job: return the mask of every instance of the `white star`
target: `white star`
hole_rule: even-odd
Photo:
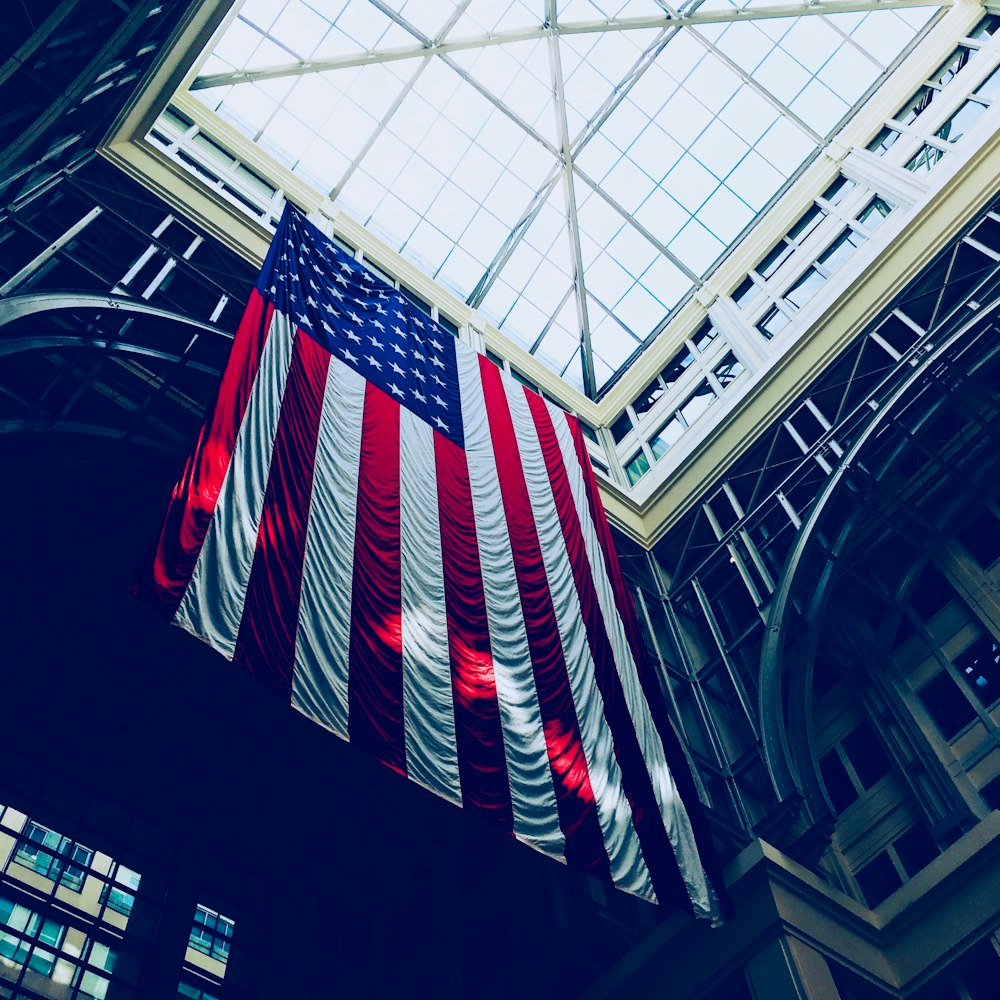
[[[375,308],[378,313],[384,315],[388,315],[387,311],[384,306],[381,305],[379,301],[375,303]]]
[[[392,346],[395,352],[401,356],[406,357],[407,355],[405,350],[397,344],[393,342]]]
[[[294,272],[290,274],[290,277],[292,281],[299,281],[299,276],[298,274]]]
[[[427,403],[426,397],[415,388],[412,392],[415,399],[416,399],[423,403]]]
[[[413,319],[414,324],[422,329],[424,327],[424,323],[420,319],[418,316],[414,316]]]
[[[360,325],[363,325],[363,320],[355,313],[357,312],[351,311],[348,315],[353,321]]]
[[[426,357],[417,351],[413,351],[413,356],[420,361],[426,363]]]
[[[443,350],[443,345],[436,340],[432,339],[430,343],[432,347],[439,351]]]
[[[432,364],[441,369],[445,368],[444,363],[436,355],[432,355],[430,359]]]
[[[358,359],[349,349],[345,348],[342,351],[342,356],[352,364],[357,364]]]
[[[443,387],[447,384],[441,379],[440,379],[436,373],[431,373],[432,377],[437,385]]]
[[[343,300],[343,295],[336,287],[330,286],[328,290],[331,296],[341,301]]]
[[[287,253],[285,253],[281,255],[280,259],[283,261],[287,261],[288,257]]]
[[[341,261],[340,266],[341,270],[350,273],[352,269],[350,265],[345,261]]]
[[[306,326],[311,327],[311,323],[306,314],[302,313],[297,315],[298,323],[301,326]]]
[[[384,325],[380,321],[376,319],[377,320],[372,320],[370,325],[383,331],[386,329]]]
[[[401,337],[406,335],[404,330],[397,325],[395,325],[392,329],[394,333]]]
[[[279,281],[284,281],[286,276],[282,273],[278,273],[277,277]]]
[[[405,392],[393,383],[389,383],[389,387],[393,394],[397,395],[401,398],[405,397]]]
[[[395,362],[390,362],[391,367],[394,372],[402,376],[405,376],[405,371]]]
[[[353,342],[360,344],[362,339],[354,332],[348,329],[344,331],[346,337]]]
[[[441,407],[447,408],[446,402],[438,395],[434,394],[431,398]]]
[[[395,310],[395,315],[399,317],[400,319],[405,321],[407,319],[406,314],[398,310]]]
[[[277,292],[277,286],[273,283],[270,288],[271,295],[272,294],[276,294]]]
[[[342,274],[338,274],[334,276],[334,280],[339,283],[346,287],[348,283],[346,279],[344,278]]]
[[[314,308],[318,305],[316,301],[310,294],[307,298],[307,305]]]
[[[370,355],[365,358],[370,364],[376,368],[381,371],[382,365],[379,361]]]
[[[448,432],[449,428],[443,421],[440,417],[434,417],[435,421],[439,429]]]
[[[374,336],[370,336],[369,338],[372,344],[372,346],[380,350],[384,349],[384,345]]]
[[[411,370],[415,378],[419,379],[422,383],[426,381],[425,376],[420,371],[416,369]]]
[[[322,327],[327,333],[331,335],[335,335],[334,329],[330,326],[328,322],[322,320]]]

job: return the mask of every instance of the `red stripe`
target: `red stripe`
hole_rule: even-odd
[[[624,790],[632,809],[632,817],[658,900],[690,911],[690,900],[665,828],[648,770],[625,697],[606,624],[599,601],[570,482],[550,414],[544,400],[534,392],[524,390],[538,435],[572,569],[595,668],[595,678],[603,699],[604,715],[611,732]]]
[[[330,358],[329,352],[300,330],[295,337],[275,438],[252,568],[233,660],[290,699],[303,564],[317,441]]]
[[[193,450],[173,491],[153,562],[152,579],[140,581],[136,591],[174,614],[194,571],[230,462],[271,324],[273,309],[255,288],[251,293],[237,332],[216,399],[206,417]]]
[[[463,807],[475,812],[509,832],[513,832],[513,815],[499,709],[468,468],[465,452],[442,434],[434,434],[443,563],[457,748]]]
[[[662,742],[667,762],[692,826],[704,870],[717,896],[724,915],[732,915],[732,906],[725,889],[721,866],[688,762],[679,738],[670,720],[662,688],[653,667],[641,633],[631,596],[622,571],[581,428],[577,420],[567,414],[567,421],[573,436],[578,459],[583,471],[592,519],[596,528],[621,619],[624,625],[643,691]]]
[[[349,657],[349,740],[396,770],[406,774],[404,725],[401,599],[399,447],[399,405],[371,382],[366,385],[361,447],[354,560],[353,601]]]
[[[552,601],[517,442],[499,369],[484,357],[480,357],[480,369],[504,509],[512,547],[516,576],[560,821],[565,838],[566,862],[610,883],[610,865],[597,812]]]

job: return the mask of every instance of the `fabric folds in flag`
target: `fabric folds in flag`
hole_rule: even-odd
[[[220,389],[170,502],[151,575],[155,598],[179,624],[267,684],[299,711],[404,775],[545,853],[637,896],[715,919],[719,914],[722,883],[685,755],[668,717],[659,679],[650,667],[591,468],[579,423],[457,340],[410,301],[341,250],[293,208],[285,212],[237,333]]]

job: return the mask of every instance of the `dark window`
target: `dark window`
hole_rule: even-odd
[[[404,286],[400,284],[399,289],[400,294],[417,307],[417,308],[428,316],[431,316],[431,305],[416,293]]]
[[[658,430],[649,443],[655,459],[661,458],[676,442],[685,431],[681,421],[674,415]]]
[[[877,854],[865,867],[858,871],[855,877],[869,906],[874,907],[878,905],[902,885],[902,880],[887,852]]]
[[[906,170],[916,173],[928,173],[940,160],[944,156],[944,152],[936,147],[925,144],[905,165]]]
[[[938,93],[936,89],[925,85],[919,89],[915,95],[906,103],[893,118],[901,124],[909,125],[928,107]]]
[[[870,726],[863,721],[859,726],[841,740],[841,744],[861,782],[865,789],[870,789],[883,777],[891,771],[891,765],[889,759]]]
[[[879,197],[874,197],[856,217],[856,221],[870,230],[876,230],[891,212],[893,207],[890,203]]]
[[[664,389],[659,379],[654,379],[638,397],[634,401],[632,405],[636,413],[641,415],[651,409],[657,400],[662,396]]]
[[[627,412],[623,412],[612,424],[610,429],[613,437],[616,443],[621,441],[632,429],[632,422],[631,418]]]
[[[901,356],[917,341],[919,335],[915,330],[896,315],[892,314],[879,326],[877,333],[884,340]]]
[[[539,391],[537,385],[518,371],[512,367],[510,373],[513,378],[522,385],[535,392]]]
[[[827,793],[835,812],[840,814],[859,798],[858,792],[848,773],[837,749],[833,748],[821,757],[819,764],[820,771]]]
[[[598,439],[596,430],[590,425],[581,419],[577,418],[582,432],[585,438],[586,438],[593,442],[597,443]]]
[[[737,288],[733,293],[732,297],[736,304],[741,308],[745,307],[757,294],[758,289],[752,278],[747,277]]]
[[[486,357],[498,367],[502,369],[504,368],[504,359],[491,350],[486,349]]]
[[[980,86],[976,92],[976,96],[984,98],[990,101],[995,101],[1000,94],[1000,70],[995,70]]]
[[[981,636],[955,658],[954,664],[983,707],[988,707],[1000,698],[1000,646],[988,633]]]
[[[438,323],[440,324],[442,328],[454,336],[458,336],[459,332],[459,326],[447,317],[439,313]]]
[[[936,132],[936,136],[949,142],[954,143],[963,138],[969,129],[986,110],[984,105],[976,101],[969,101],[965,102]]]
[[[955,530],[956,537],[982,568],[987,569],[1000,557],[1000,523],[990,508],[984,507]]]
[[[661,373],[661,377],[668,388],[684,373],[693,361],[693,356],[689,350],[684,350],[676,355]]]
[[[937,83],[941,86],[946,86],[967,63],[973,50],[961,45],[938,70],[930,77],[931,81]]]
[[[817,206],[813,206],[792,226],[788,233],[788,237],[797,243],[801,243],[803,239],[813,231],[826,216],[826,212]]]
[[[944,738],[950,741],[977,717],[975,709],[948,673],[943,670],[919,690],[918,696]]]
[[[798,308],[802,308],[807,302],[811,300],[823,285],[827,279],[814,268],[810,267],[788,290],[784,295],[785,301]]]
[[[649,463],[648,459],[643,451],[638,451],[626,464],[625,468],[630,484],[636,484],[649,470]]]
[[[868,145],[868,149],[878,156],[883,155],[898,139],[901,133],[887,127],[882,129]]]
[[[766,279],[770,278],[793,252],[793,246],[788,243],[783,241],[770,251],[758,265],[756,269],[761,276]]]
[[[893,841],[893,845],[905,870],[910,877],[915,875],[939,855],[938,849],[925,824],[920,821]]]
[[[939,570],[932,564],[928,564],[915,585],[910,595],[909,601],[910,605],[920,616],[924,621],[928,621],[948,603],[954,596],[954,590]]]
[[[92,857],[92,851],[55,832],[29,820],[24,829],[14,857],[15,863],[31,869],[39,874],[52,879],[58,879],[61,884],[76,892],[81,892]]]

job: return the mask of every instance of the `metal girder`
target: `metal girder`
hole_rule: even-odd
[[[926,0],[822,0],[822,2],[785,4],[726,10],[698,11],[684,14],[573,22],[547,23],[528,28],[490,33],[417,46],[407,46],[365,51],[354,55],[276,65],[255,70],[210,74],[196,78],[190,86],[191,91],[216,87],[417,58],[555,36],[669,28],[842,13],[866,13],[872,11],[927,6]],[[939,0],[936,6],[951,7],[953,0]]]
[[[83,293],[50,292],[19,295],[0,300],[0,357],[23,350],[55,345],[55,341],[87,346],[96,345],[107,347],[113,343],[105,338],[93,338],[53,337],[36,333],[29,337],[12,338],[3,336],[3,327],[20,319],[49,312],[73,309],[96,309],[151,316],[231,340],[232,334],[207,323],[138,301],[118,296]],[[157,354],[142,349],[142,353]],[[174,354],[163,356],[173,358]]]

